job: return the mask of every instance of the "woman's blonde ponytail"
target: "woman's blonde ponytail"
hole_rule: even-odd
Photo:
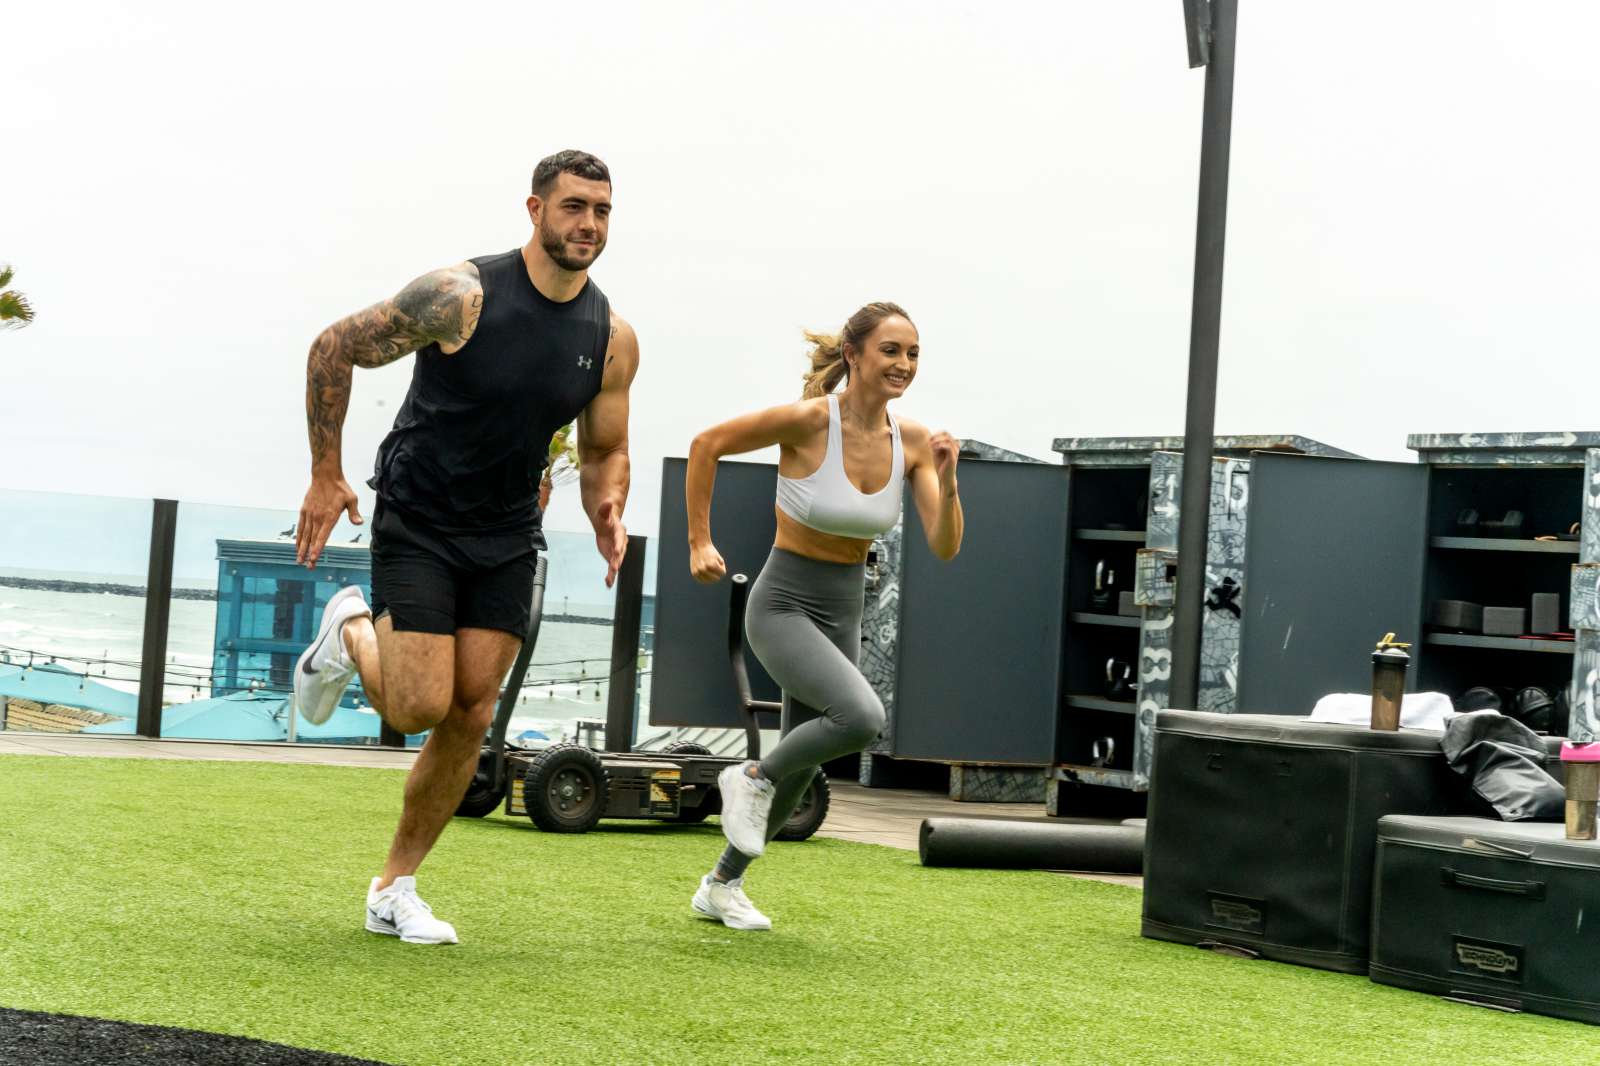
[[[811,369],[803,375],[804,385],[802,393],[802,400],[830,394],[846,376],[848,368],[844,358],[843,341],[838,335],[807,331],[803,334],[812,346],[810,354]]]

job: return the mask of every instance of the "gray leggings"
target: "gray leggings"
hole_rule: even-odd
[[[886,718],[880,699],[858,669],[865,566],[824,562],[775,548],[750,591],[746,613],[746,630],[749,647],[783,691],[786,721],[799,721],[760,763],[761,773],[776,786],[767,832],[769,841],[789,819],[820,764],[864,749],[881,732]],[[719,865],[724,872],[738,877],[749,860],[730,847]]]

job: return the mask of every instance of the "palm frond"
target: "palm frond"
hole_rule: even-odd
[[[555,433],[552,437],[548,451],[546,468],[543,476],[554,488],[577,481],[580,465],[575,438],[575,423],[571,423]]]
[[[575,438],[575,421],[559,430],[552,436],[547,457],[548,463],[552,467],[563,460],[574,468],[578,467],[578,459]]]
[[[19,328],[33,321],[35,314],[28,300],[22,293],[14,291],[2,291],[0,295],[0,329],[12,329]]]
[[[10,284],[14,277],[15,270],[10,264],[0,265],[0,289],[4,288]]]

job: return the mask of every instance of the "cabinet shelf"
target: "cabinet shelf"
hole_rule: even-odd
[[[1534,638],[1495,637],[1470,634],[1430,633],[1425,638],[1425,643],[1429,645],[1546,653],[1570,655],[1574,654],[1575,642]]]
[[[1097,696],[1077,694],[1065,696],[1064,703],[1069,707],[1132,715],[1137,714],[1137,706],[1134,702],[1116,701]]]
[[[1143,544],[1147,538],[1144,530],[1083,529],[1077,529],[1072,532],[1073,539],[1088,541],[1105,541]]]
[[[1127,628],[1137,629],[1141,626],[1142,618],[1110,614],[1104,614],[1089,612],[1072,612],[1069,616],[1070,621],[1077,624]]]
[[[1442,536],[1435,536],[1430,539],[1431,546],[1438,549],[1536,553],[1575,556],[1579,554],[1579,541],[1543,541],[1528,539],[1506,539]]]

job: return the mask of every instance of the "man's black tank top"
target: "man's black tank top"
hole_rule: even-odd
[[[536,493],[554,433],[571,422],[600,391],[610,333],[609,301],[591,279],[574,299],[558,304],[538,292],[528,275],[520,248],[504,254],[475,258],[484,299],[474,335],[454,354],[444,354],[436,343],[418,351],[411,384],[393,427],[380,446],[373,478],[368,482],[382,502],[446,534],[496,534],[544,548]]]

